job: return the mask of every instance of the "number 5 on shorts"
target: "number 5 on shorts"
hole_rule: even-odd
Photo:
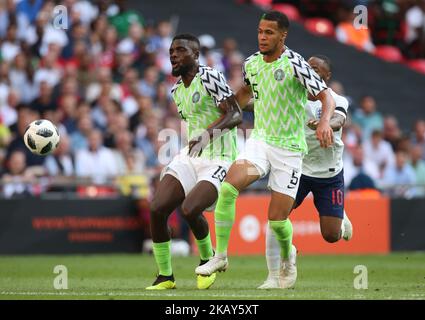
[[[293,189],[297,186],[299,178],[297,175],[299,173],[295,170],[293,170],[292,173],[291,179],[287,187],[289,189]]]

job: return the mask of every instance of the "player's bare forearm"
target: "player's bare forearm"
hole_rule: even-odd
[[[317,95],[317,99],[321,101],[322,106],[322,110],[321,117],[316,130],[316,136],[320,143],[321,147],[326,148],[333,144],[333,131],[330,125],[330,120],[334,112],[336,106],[335,102],[328,89],[323,90]]]
[[[337,131],[341,129],[345,123],[345,119],[342,115],[335,113],[334,114],[331,118],[329,124],[333,131]],[[307,125],[310,129],[315,130],[316,130],[319,123],[319,120],[312,119],[308,121]]]
[[[321,120],[328,122],[329,122],[333,114],[336,107],[335,101],[332,96],[329,89],[325,89],[318,94],[317,99],[321,101],[322,107]]]
[[[238,104],[234,95],[228,98],[220,103],[219,107],[223,114],[217,120],[210,124],[204,134],[194,139],[189,142],[189,154],[192,156],[200,155],[203,149],[210,141],[219,137],[226,132],[231,129],[238,125],[242,122],[242,112]]]
[[[345,116],[344,118],[341,114],[335,113],[334,113],[330,120],[329,124],[333,131],[338,131],[344,126],[345,122]]]
[[[252,96],[252,91],[250,86],[249,85],[245,85],[241,89],[240,88],[236,94],[236,99],[241,109],[242,109],[245,111],[251,111],[245,109],[248,105],[253,95]]]
[[[213,130],[217,130],[231,129],[238,125],[242,122],[242,112],[240,107],[235,96],[233,95],[220,103],[219,107],[223,114],[222,116],[208,127],[208,132],[211,132],[210,137],[212,137]]]

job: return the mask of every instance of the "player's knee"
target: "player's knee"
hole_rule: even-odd
[[[163,203],[159,201],[155,200],[153,200],[150,205],[150,208],[151,218],[154,219],[157,217],[159,217],[162,215],[166,215],[168,210],[167,211],[167,206]]]
[[[340,238],[340,230],[336,231],[337,230],[322,230],[322,236],[324,240],[330,243],[334,243],[338,241]]]
[[[184,201],[181,206],[181,209],[183,217],[187,220],[190,220],[196,217],[200,209],[197,209],[195,204],[191,204],[185,201]]]

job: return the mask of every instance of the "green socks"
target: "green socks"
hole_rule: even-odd
[[[221,255],[227,255],[227,249],[231,231],[235,218],[235,207],[236,199],[239,193],[237,189],[232,185],[226,182],[223,182],[221,188],[216,207],[215,212],[216,250],[216,254]]]
[[[153,251],[156,262],[159,270],[159,274],[164,276],[168,276],[172,275],[171,256],[171,239],[170,241],[158,243],[153,243]],[[208,260],[213,256],[213,252],[210,235],[209,233],[204,239],[200,240],[196,240],[198,247],[201,259],[204,260]]]
[[[196,239],[197,247],[198,245],[198,250],[200,255],[200,259],[206,261],[204,260],[209,260],[213,255],[213,250],[210,235],[210,233],[208,233],[208,234],[205,238],[200,240]]]
[[[171,259],[171,239],[170,241],[158,243],[153,243],[153,251],[157,265],[159,270],[159,274],[165,276],[171,276],[172,274]]]
[[[281,250],[281,256],[284,260],[288,259],[292,248],[292,239],[293,231],[292,224],[289,219],[281,221],[273,221],[269,220],[269,224],[274,233],[275,236],[280,246]]]

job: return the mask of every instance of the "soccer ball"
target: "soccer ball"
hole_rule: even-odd
[[[54,124],[48,120],[42,119],[31,122],[24,133],[24,142],[26,146],[31,152],[35,154],[44,156],[49,154],[55,150],[59,146],[60,136],[58,130]]]

